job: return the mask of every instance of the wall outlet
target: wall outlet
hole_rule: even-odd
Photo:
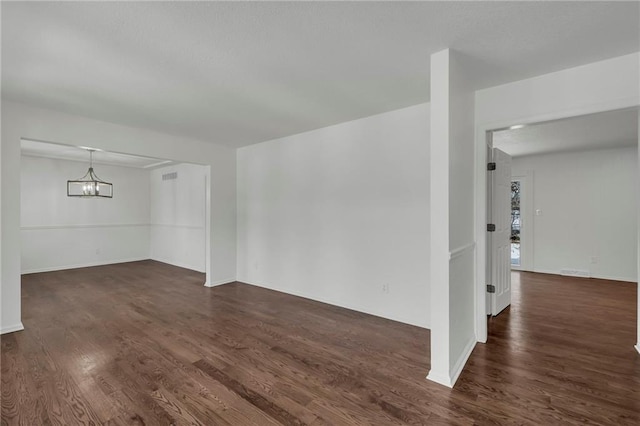
[[[95,252],[97,256],[98,255],[101,254],[101,250],[100,248],[96,248]]]
[[[590,259],[590,263],[593,264],[595,264],[599,262],[599,258],[596,256],[592,256]]]
[[[382,292],[388,294],[389,292],[389,284],[383,284],[382,287]]]

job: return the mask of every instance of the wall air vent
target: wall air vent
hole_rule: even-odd
[[[169,180],[173,180],[177,179],[177,172],[173,172],[171,173],[167,173],[162,175],[162,180],[165,181]]]
[[[591,275],[589,271],[582,270],[566,269],[561,269],[559,274],[566,276],[570,276],[586,278],[591,278]]]

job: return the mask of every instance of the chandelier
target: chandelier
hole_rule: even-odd
[[[90,156],[90,164],[87,173],[82,177],[76,180],[67,180],[67,195],[70,197],[77,197],[94,198],[96,197],[113,198],[113,184],[101,180],[95,173],[93,169],[93,149],[88,149]]]

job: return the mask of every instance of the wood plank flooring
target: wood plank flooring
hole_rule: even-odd
[[[509,310],[489,321],[489,343],[477,346],[453,391],[424,379],[429,369],[429,331],[293,296],[238,283],[208,289],[202,286],[203,274],[151,261],[131,263],[23,276],[23,320],[26,330],[1,337],[1,425],[269,425],[532,424],[567,424],[640,425],[640,356],[634,351],[636,284],[514,272],[514,300]]]

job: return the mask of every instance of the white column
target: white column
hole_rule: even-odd
[[[0,205],[2,212],[0,227],[0,234],[2,249],[0,260],[0,296],[1,302],[0,333],[5,333],[22,330],[21,314],[20,259],[21,254],[20,221],[20,152],[20,135],[9,125],[10,121],[3,109],[2,116],[1,152],[0,159],[1,163],[0,170]]]
[[[468,68],[460,55],[447,49],[431,56],[431,153],[430,157],[431,259],[431,369],[427,378],[451,388],[457,379],[476,342],[475,329],[475,292],[474,273],[475,269],[474,190],[475,151],[474,142],[474,92],[466,72]]]
[[[637,202],[638,208],[638,256],[637,275],[636,280],[638,281],[637,302],[637,309],[638,313],[637,318],[637,342],[635,346],[636,350],[640,353],[640,190],[637,196],[638,198]],[[639,116],[638,125],[638,176],[639,189],[640,187],[640,111],[638,111],[638,118]]]
[[[451,387],[449,363],[449,256],[449,95],[449,50],[445,50],[431,56],[430,108],[430,230],[431,235],[430,248],[431,325],[431,367],[427,378],[438,383]]]

